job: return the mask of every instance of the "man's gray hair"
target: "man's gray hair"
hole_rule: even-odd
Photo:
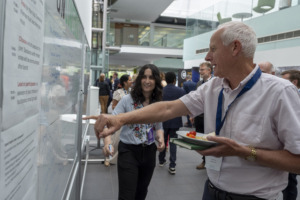
[[[225,46],[229,45],[231,43],[235,40],[241,41],[240,42],[242,46],[242,52],[246,57],[253,58],[256,48],[257,42],[257,38],[255,33],[252,28],[248,26],[241,22],[233,21],[219,25],[217,30],[224,29],[223,33],[221,34],[221,38]]]

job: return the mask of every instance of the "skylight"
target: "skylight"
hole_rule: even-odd
[[[201,11],[223,0],[174,0],[170,5],[161,15],[162,16],[168,17],[185,18]]]

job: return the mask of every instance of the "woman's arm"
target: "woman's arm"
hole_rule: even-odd
[[[119,101],[118,101],[114,99],[112,101],[112,109],[114,110],[117,105]]]

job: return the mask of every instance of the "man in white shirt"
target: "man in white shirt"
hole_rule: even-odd
[[[289,81],[262,73],[258,66],[253,63],[253,58],[257,43],[256,35],[250,27],[240,22],[233,21],[220,25],[215,33],[211,36],[209,50],[205,59],[214,66],[214,78],[195,91],[189,93],[178,100],[159,102],[138,110],[117,116],[103,115],[98,116],[95,126],[95,133],[101,137],[111,134],[125,124],[140,123],[151,123],[168,120],[175,117],[189,114],[193,117],[205,112],[205,133],[216,132],[217,136],[210,136],[206,138],[219,144],[216,146],[199,152],[206,157],[206,165],[208,177],[204,190],[203,200],[216,200],[237,199],[241,200],[268,199],[277,199],[282,190],[286,187],[287,183],[288,172],[300,173],[300,96],[295,88]]]

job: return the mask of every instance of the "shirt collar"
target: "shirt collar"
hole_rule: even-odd
[[[247,82],[251,79],[257,70],[259,66],[257,64],[255,67],[247,77],[241,81],[237,88],[233,89],[235,90],[239,90],[238,89],[245,86]],[[223,77],[223,81],[222,86],[225,90],[231,90],[230,85],[229,87],[229,82],[225,79]]]

